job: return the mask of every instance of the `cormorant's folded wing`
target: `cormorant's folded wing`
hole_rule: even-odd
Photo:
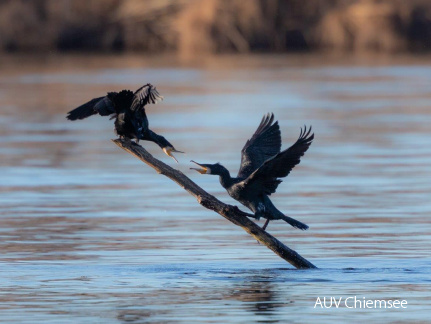
[[[163,96],[161,96],[155,87],[149,83],[136,90],[136,92],[135,90],[134,97],[131,108],[132,110],[141,109],[146,105],[149,103],[154,104],[158,104],[156,103],[163,100]]]
[[[96,114],[100,114],[102,116],[107,116],[115,113],[115,109],[113,104],[111,100],[106,96],[103,97],[95,98],[80,106],[68,112],[67,119],[71,120],[75,120],[82,119],[89,117]]]
[[[246,143],[241,152],[241,165],[238,174],[238,178],[246,178],[267,160],[280,152],[281,146],[281,136],[278,122],[273,123],[274,119],[274,115],[272,113],[264,116],[259,126],[251,138]]]
[[[278,178],[286,177],[296,165],[300,163],[300,159],[308,149],[314,138],[314,133],[310,135],[311,131],[311,126],[308,130],[304,126],[297,141],[289,148],[281,152],[264,162],[262,166],[252,173],[248,178],[244,180],[244,185],[254,185],[254,188],[262,188],[265,194],[269,195],[275,192],[281,180],[277,179]]]

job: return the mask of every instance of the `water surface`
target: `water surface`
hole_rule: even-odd
[[[0,287],[0,321],[21,323],[168,323],[172,322],[277,323],[331,322],[346,320],[377,322],[427,322],[431,309],[430,216],[431,168],[430,128],[431,64],[410,59],[389,62],[363,61],[322,61],[314,57],[264,57],[220,58],[194,64],[133,57],[61,57],[46,59],[9,58],[0,77],[0,172]],[[241,148],[257,127],[263,114],[272,111],[280,122],[284,149],[295,141],[303,124],[312,125],[317,138],[300,163],[280,187],[272,199],[279,209],[311,226],[307,232],[298,231],[281,222],[270,222],[269,232],[318,266],[318,270],[296,270],[245,233],[216,214],[202,208],[183,190],[110,142],[114,138],[112,121],[96,116],[80,122],[68,122],[64,113],[86,101],[112,90],[135,89],[147,82],[154,83],[166,99],[159,105],[147,109],[151,127],[168,138],[177,149],[186,151],[177,165],[152,143],[143,143],[152,154],[182,171],[207,190],[225,202],[235,204],[214,177],[201,175],[189,170],[191,159],[204,163],[222,162],[234,175],[238,171]],[[408,300],[407,309],[314,309],[317,296]]]

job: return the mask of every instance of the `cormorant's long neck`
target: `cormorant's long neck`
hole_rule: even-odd
[[[221,184],[224,188],[228,188],[229,187],[233,184],[233,180],[230,175],[229,171],[225,168],[223,167],[219,175],[219,179]]]
[[[158,145],[159,145],[159,147],[163,149],[164,147],[169,146],[169,144],[166,139],[162,136],[157,134],[154,132],[150,130],[148,130],[148,138],[143,139],[146,140],[152,141]]]

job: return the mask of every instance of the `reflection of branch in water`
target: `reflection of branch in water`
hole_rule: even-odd
[[[225,298],[228,299],[235,299],[244,302],[247,309],[253,312],[257,315],[265,313],[269,313],[276,308],[285,305],[275,302],[277,298],[276,293],[272,289],[272,283],[268,282],[253,282],[248,285],[244,286],[245,285],[238,286],[231,290]]]
[[[248,233],[261,243],[266,246],[282,258],[297,268],[304,269],[317,268],[312,263],[305,259],[293,250],[289,248],[277,239],[268,233],[247,217],[253,217],[255,216],[241,211],[235,206],[227,205],[208,193],[196,184],[181,172],[176,170],[155,158],[139,145],[129,140],[124,140],[118,139],[112,141],[118,146],[139,159],[154,169],[159,173],[164,175],[175,182],[197,199],[199,203],[206,208],[216,212],[234,224],[243,228]]]
[[[165,315],[173,315],[166,311],[159,310],[153,312],[146,309],[145,304],[139,306],[139,308],[133,308],[135,305],[118,310],[117,319],[122,323],[130,323],[134,324],[147,323],[149,319],[150,319],[154,316]]]
[[[181,286],[176,289],[162,288],[153,290],[149,290],[145,288],[136,290],[134,292],[124,294],[120,293],[115,295],[115,299],[118,303],[116,309],[118,322],[126,324],[157,323],[169,323],[174,322],[180,316],[181,310],[191,306],[198,295],[201,298],[203,291],[197,291]]]

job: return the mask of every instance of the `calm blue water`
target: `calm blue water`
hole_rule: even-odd
[[[9,58],[0,77],[0,250],[0,321],[19,323],[217,323],[293,323],[360,321],[374,322],[428,322],[431,311],[430,201],[431,183],[431,65],[418,61],[320,63],[316,58],[275,57],[222,58],[194,64],[174,63],[158,59],[143,60],[135,57],[59,57],[40,61]],[[152,143],[142,143],[153,155],[182,171],[208,191],[227,203],[236,204],[223,190],[215,177],[201,175],[189,170],[191,159],[204,163],[221,162],[235,175],[239,166],[241,148],[257,127],[263,114],[272,111],[280,122],[284,149],[293,144],[304,124],[313,126],[316,138],[300,164],[279,187],[272,199],[279,209],[311,227],[304,233],[279,222],[270,222],[269,232],[319,267],[315,270],[296,270],[245,233],[216,214],[200,207],[189,194],[110,142],[113,137],[113,122],[97,116],[77,123],[65,120],[65,113],[91,98],[125,88],[135,89],[147,82],[154,83],[166,99],[159,105],[147,109],[151,127],[168,138],[184,155],[178,154],[178,165]],[[313,308],[318,296],[367,299],[408,300],[407,309],[383,309]]]

